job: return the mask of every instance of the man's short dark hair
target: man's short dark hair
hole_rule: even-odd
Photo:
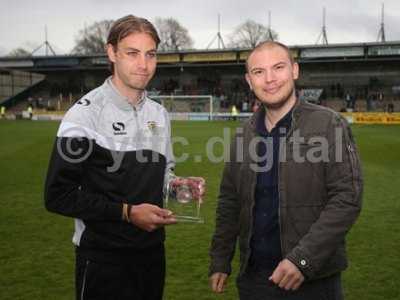
[[[290,61],[292,64],[295,63],[295,60],[288,46],[276,41],[265,41],[260,43],[256,46],[256,47],[251,50],[246,60],[246,70],[248,73],[248,63],[249,59],[253,53],[264,48],[280,47],[281,48],[286,52],[288,56]]]

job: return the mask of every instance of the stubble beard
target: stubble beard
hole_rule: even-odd
[[[146,80],[142,82],[135,82],[135,78],[131,79],[129,77],[127,78],[125,83],[129,88],[140,91],[144,91],[146,88],[150,80]]]
[[[128,88],[132,90],[135,90],[139,92],[143,92],[146,88],[152,76],[149,78],[145,78],[147,79],[142,81],[141,83],[137,77],[136,79],[129,76],[136,76],[134,75],[127,75],[121,72],[121,73],[118,74],[118,76],[121,82]]]
[[[261,101],[266,108],[276,110],[281,108],[293,97],[295,97],[295,89],[294,84],[290,89],[287,94],[283,95],[279,101],[276,101],[272,102],[274,103]]]
[[[136,85],[129,83],[126,85],[131,89],[136,90],[142,92],[146,89],[147,83],[144,87]]]

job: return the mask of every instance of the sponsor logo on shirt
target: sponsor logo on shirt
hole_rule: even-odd
[[[77,104],[84,106],[89,106],[91,104],[90,100],[86,99],[79,99],[81,100],[77,101]]]
[[[128,133],[125,130],[125,124],[121,122],[114,122],[112,125],[114,131],[114,135],[125,135]]]

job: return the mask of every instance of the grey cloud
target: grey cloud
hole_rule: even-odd
[[[73,47],[76,34],[87,24],[104,19],[116,19],[127,14],[133,14],[148,18],[153,21],[157,16],[164,17],[173,17],[179,20],[189,31],[195,42],[195,46],[201,48],[206,47],[217,31],[217,14],[221,13],[222,23],[222,33],[226,39],[235,27],[247,19],[251,19],[264,24],[268,24],[268,10],[272,12],[272,28],[277,31],[282,41],[289,44],[313,44],[321,30],[322,24],[322,7],[326,5],[327,13],[327,23],[328,37],[332,43],[375,40],[379,29],[381,0],[364,1],[360,0],[338,0],[334,1],[322,0],[286,0],[276,1],[254,0],[245,1],[241,0],[211,0],[195,1],[181,0],[159,1],[137,0],[121,0],[117,2],[112,2],[108,0],[93,0],[83,1],[71,0],[67,2],[44,0],[33,1],[21,0],[10,2],[7,6],[7,10],[0,10],[0,28],[10,28],[10,30],[1,30],[0,35],[3,49],[7,51],[20,46],[28,39],[40,44],[43,40],[43,34],[44,24],[48,25],[50,42],[62,51],[67,52]],[[386,32],[389,40],[400,40],[400,2],[396,0],[385,0],[386,16]]]

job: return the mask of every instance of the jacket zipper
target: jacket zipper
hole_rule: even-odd
[[[281,149],[283,148],[279,147],[278,176],[278,197],[279,201],[278,210],[278,216],[280,235],[280,240],[282,257],[285,257],[286,253],[282,237],[283,229],[282,230],[281,211],[281,176],[280,178],[281,169],[282,163],[281,165],[282,151],[287,151],[287,145],[289,138],[291,135],[294,129],[295,119],[293,114],[294,110],[292,112],[292,118],[291,125],[289,131],[285,137],[285,143],[284,148],[286,149]],[[287,152],[286,155],[285,159],[287,159]]]
[[[281,165],[280,161],[281,157],[281,149],[280,148],[278,157],[279,155],[278,176],[278,197],[279,201],[278,208],[278,217],[280,236],[279,234],[280,240],[280,241],[282,257],[284,257],[284,249],[282,239],[282,235],[283,229],[282,231],[281,213],[281,195],[280,188],[281,190],[280,177],[280,173]]]
[[[135,106],[132,106],[134,114],[135,120],[137,127],[139,125],[138,122],[138,114],[137,110]]]
[[[246,245],[248,249],[247,254],[246,260],[245,261],[245,265],[243,269],[243,273],[246,270],[251,253],[251,249],[250,245],[252,236],[253,224],[253,213],[255,202],[255,192],[256,180],[252,180],[253,184],[251,186],[251,202],[249,214],[250,214],[249,234],[248,235],[247,245]]]
[[[89,260],[86,261],[86,265],[85,267],[83,280],[81,292],[80,299],[83,300],[84,298],[85,288],[86,284],[87,270],[88,270]]]
[[[139,124],[138,115],[138,111],[136,107],[134,106],[132,106],[133,109],[133,113],[135,121],[137,133],[136,132],[136,137],[140,138],[138,140],[139,143],[143,142],[142,141],[142,131],[141,133]]]
[[[256,180],[252,179],[252,183],[250,189],[251,193],[250,200],[250,205],[249,212],[250,218],[248,235],[246,247],[247,247],[247,254],[246,256],[244,265],[240,273],[244,273],[245,269],[246,270],[251,253],[251,249],[250,244],[252,236],[253,224],[253,211],[255,203],[255,192]],[[253,177],[256,176],[255,172],[251,174]],[[255,162],[249,160],[249,164]],[[245,136],[244,132],[243,134],[243,138]],[[251,136],[254,137],[254,135]]]

